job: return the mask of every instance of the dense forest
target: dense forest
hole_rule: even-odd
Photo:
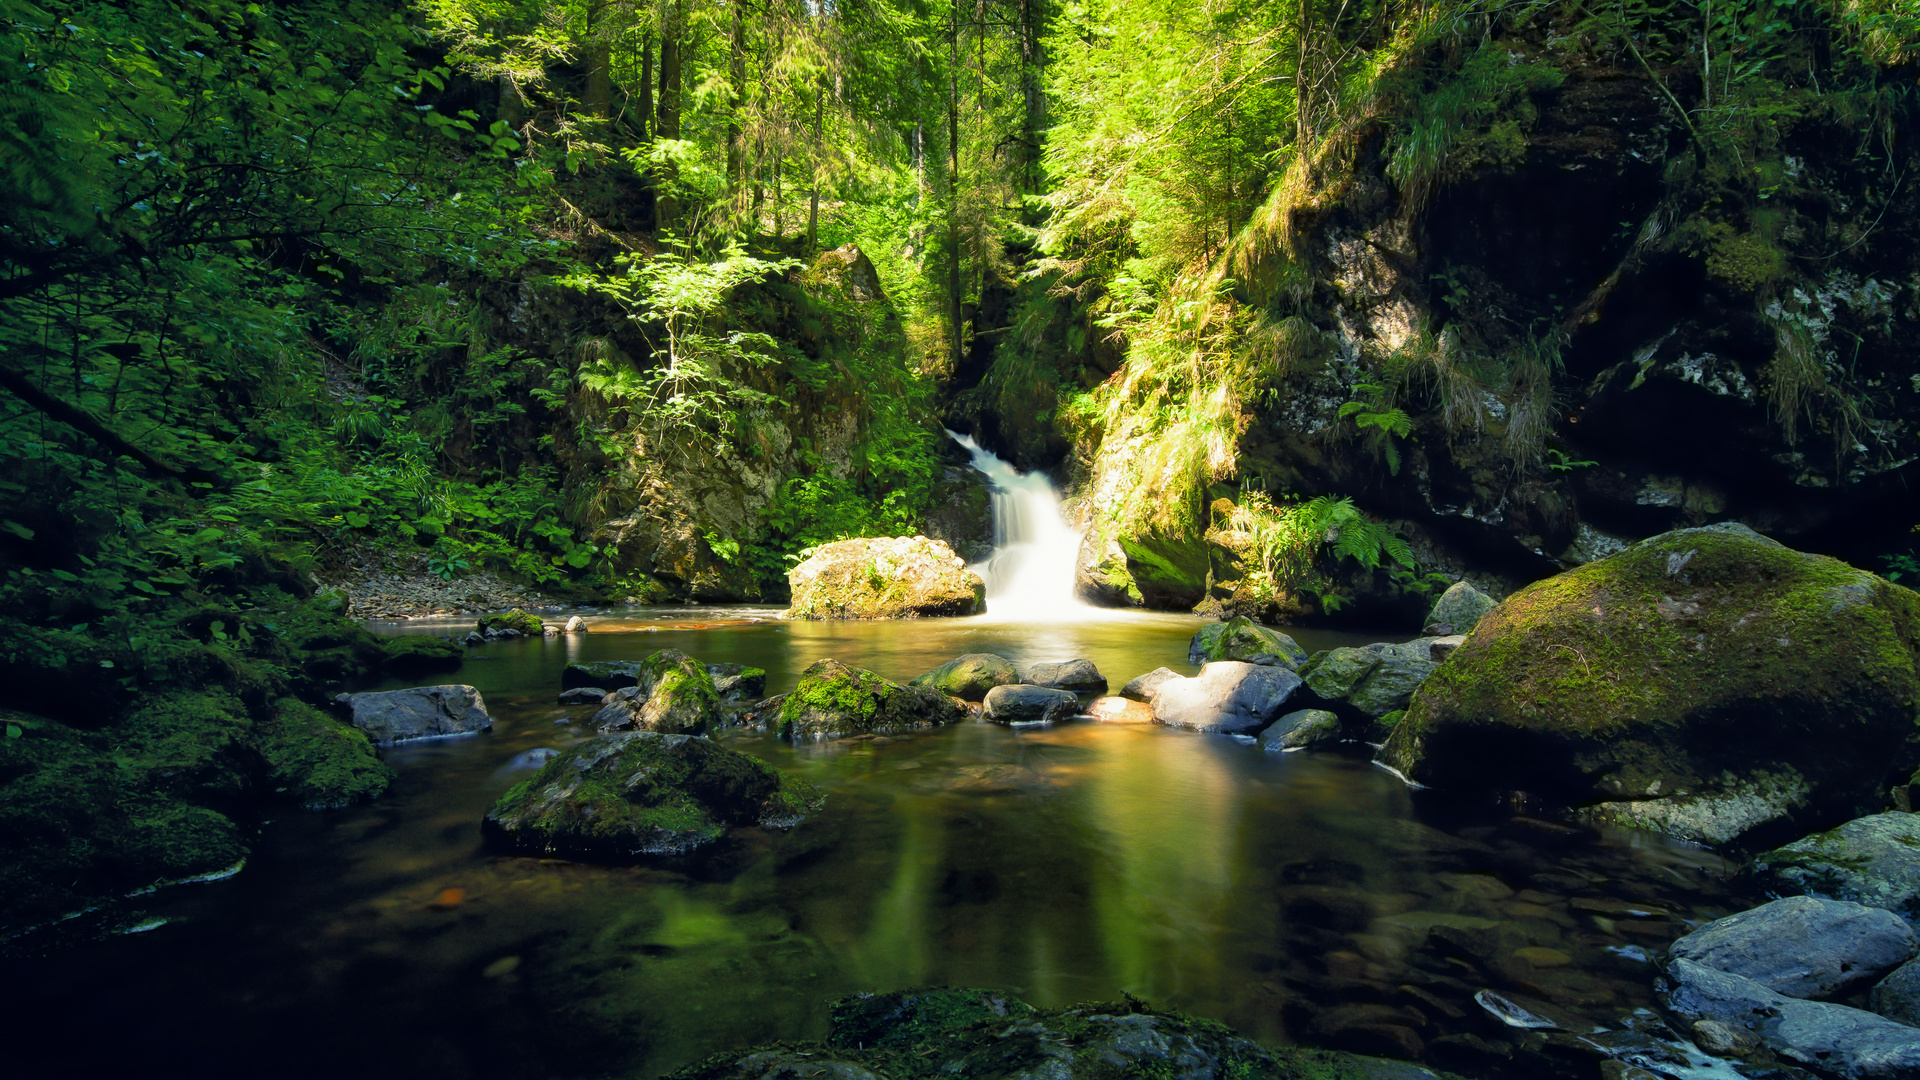
[[[1088,602],[1316,625],[1412,625],[1448,583],[1466,577],[1497,596],[1675,527],[1730,520],[1894,578],[1920,574],[1910,482],[1920,456],[1920,9],[1908,0],[808,0],[74,0],[0,0],[0,713],[4,728],[0,928],[38,924],[112,893],[235,863],[263,797],[341,805],[388,783],[366,741],[316,706],[354,679],[458,666],[457,644],[369,635],[357,618],[487,608],[497,595],[573,603],[785,601],[788,572],[805,553],[839,538],[928,535],[975,559],[991,544],[986,487],[946,428],[1060,484],[1084,541],[1076,581]],[[373,581],[425,583],[417,601],[378,595]]]

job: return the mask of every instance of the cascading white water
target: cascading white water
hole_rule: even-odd
[[[990,480],[995,545],[993,555],[973,568],[986,582],[986,606],[989,617],[1050,620],[1080,617],[1089,610],[1074,596],[1075,568],[1082,537],[1063,520],[1058,496],[1048,479],[1041,473],[1022,474],[968,437],[948,430],[948,434],[972,454],[972,466]]]

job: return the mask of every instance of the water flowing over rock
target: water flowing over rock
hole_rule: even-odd
[[[450,684],[389,691],[338,695],[334,700],[348,712],[348,721],[376,743],[387,744],[429,738],[469,734],[490,730],[492,723],[481,694],[471,685]]]
[[[1063,519],[1058,495],[1044,473],[1021,473],[967,437],[951,431],[947,433],[971,455],[973,468],[985,476],[990,484],[993,527],[992,556],[974,568],[985,581],[985,609],[996,617],[1035,620],[1053,620],[1072,616],[1082,607],[1074,591],[1074,568],[1082,538]]]
[[[821,803],[819,793],[749,756],[694,736],[635,732],[597,737],[564,749],[531,777],[507,791],[486,815],[482,828],[491,839],[515,851],[595,859],[623,860],[645,855],[681,855],[721,838],[729,829],[750,826],[790,828]]]
[[[1442,788],[1522,790],[1567,805],[1591,804],[1594,816],[1709,843],[1776,836],[1796,827],[1828,825],[1882,807],[1889,787],[1920,762],[1920,732],[1911,703],[1920,699],[1915,635],[1920,633],[1920,595],[1833,559],[1796,552],[1740,526],[1714,526],[1662,534],[1615,555],[1521,589],[1483,617],[1472,633],[1423,684],[1382,751],[1381,760],[1420,783]]]
[[[793,600],[785,617],[797,619],[862,619],[976,615],[984,608],[985,584],[945,543],[921,536],[850,539],[823,545],[787,574]]]
[[[1034,685],[997,685],[984,696],[983,718],[991,722],[1006,724],[1050,723],[1071,719],[1078,711],[1078,697],[1070,691]]]
[[[958,721],[966,716],[966,708],[947,696],[926,687],[901,685],[865,669],[850,666],[825,658],[807,667],[795,689],[784,696],[775,725],[780,736],[793,742],[802,742],[862,734],[899,734]]]
[[[1777,893],[1797,893],[1869,905],[1893,911],[1914,925],[1920,925],[1920,815],[1896,811],[1856,819],[1829,831],[1813,834],[1756,857],[1746,871],[1757,886]]]
[[[1288,635],[1258,624],[1242,615],[1223,622],[1204,627],[1194,635],[1189,645],[1188,662],[1197,665],[1210,661],[1233,660],[1297,670],[1308,658],[1307,652]]]
[[[1300,677],[1284,668],[1231,661],[1207,663],[1196,677],[1169,679],[1158,686],[1152,701],[1155,719],[1164,725],[1198,731],[1228,734],[1250,734],[1270,724],[1281,715],[1288,700],[1301,685]]]
[[[1020,682],[1018,669],[1012,661],[994,653],[968,653],[913,678],[908,685],[930,688],[944,694],[970,701],[981,701],[992,688]]]

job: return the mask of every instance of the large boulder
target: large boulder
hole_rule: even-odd
[[[1188,662],[1196,665],[1211,661],[1232,660],[1297,670],[1308,658],[1307,652],[1288,635],[1259,624],[1244,616],[1237,616],[1225,622],[1211,624],[1196,632],[1190,640]]]
[[[482,696],[471,685],[449,684],[388,691],[337,695],[335,701],[346,712],[349,722],[375,743],[388,744],[428,738],[470,734],[488,730],[493,726]]]
[[[863,619],[974,615],[984,610],[985,583],[944,542],[918,537],[850,539],[822,545],[787,575],[793,601],[785,616],[796,619]]]
[[[1214,733],[1250,734],[1275,721],[1285,710],[1286,704],[1301,684],[1300,677],[1285,668],[1234,661],[1223,661],[1205,664],[1198,675],[1190,678],[1173,678],[1158,685],[1152,703],[1156,721],[1167,726]]]
[[[821,803],[818,793],[754,758],[702,738],[633,731],[590,739],[558,752],[534,775],[504,793],[484,818],[483,831],[498,843],[515,851],[621,861],[635,856],[683,854],[720,838],[730,829],[745,826],[790,827]]]
[[[991,722],[1006,724],[1050,723],[1070,719],[1078,713],[1078,697],[1070,691],[1034,685],[1000,685],[989,691],[984,698],[983,718]]]
[[[1418,638],[1410,642],[1382,645],[1378,651],[1378,660],[1345,698],[1346,703],[1359,712],[1377,718],[1406,708],[1415,692],[1438,666],[1430,657],[1431,638]]]
[[[667,648],[635,663],[636,684],[614,691],[588,723],[602,733],[635,729],[670,734],[702,735],[722,725],[719,709],[721,698],[706,666],[677,650]]]
[[[1470,632],[1487,612],[1496,607],[1498,602],[1462,579],[1454,583],[1436,600],[1427,617],[1424,633],[1435,636],[1464,635]]]
[[[1500,604],[1426,681],[1381,752],[1384,762],[1422,784],[1456,790],[1518,789],[1568,805],[1595,804],[1594,816],[1708,843],[1761,841],[1795,827],[1818,827],[1881,808],[1889,787],[1920,761],[1919,672],[1920,595],[1833,559],[1796,552],[1738,525],[1672,531],[1521,590]]]
[[[1383,646],[1367,647],[1340,647],[1316,653],[1298,669],[1308,691],[1323,701],[1332,702],[1345,700],[1381,662]]]
[[[1020,682],[1018,669],[1012,661],[1000,655],[988,653],[968,653],[913,678],[908,685],[928,688],[950,696],[970,701],[980,701],[995,687]]]
[[[1033,685],[1064,690],[1078,694],[1104,694],[1108,687],[1108,681],[1090,660],[1074,659],[1060,662],[1032,664],[1026,671],[1021,681]]]
[[[1885,908],[1920,926],[1920,814],[1895,811],[1856,819],[1831,830],[1813,834],[1756,857],[1744,872],[1760,887],[1772,893],[1804,894]]]
[[[899,734],[958,721],[966,716],[966,708],[947,696],[926,687],[901,685],[865,669],[850,666],[825,658],[807,667],[795,689],[785,695],[774,727],[781,738],[800,742],[863,734]]]
[[[1870,995],[1870,1007],[1873,1012],[1903,1024],[1920,1028],[1920,961],[1909,961],[1875,985]]]
[[[1863,1010],[1833,1003],[1802,1000],[1778,993],[1750,979],[1678,957],[1669,964],[1659,985],[1668,1009],[1686,1021],[1715,1021],[1748,1033],[1784,1058],[1814,1067],[1841,1080],[1909,1080],[1920,1073],[1920,1030]]]
[[[1748,978],[1772,990],[1792,997],[1831,999],[1871,983],[1913,958],[1920,947],[1913,930],[1892,912],[1857,904],[1799,896],[1784,898],[1710,922],[1671,943],[1669,955]]]

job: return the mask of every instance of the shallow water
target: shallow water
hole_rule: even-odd
[[[1029,625],[973,619],[872,623],[784,623],[738,609],[643,609],[597,618],[587,636],[480,647],[456,678],[481,689],[497,721],[492,734],[395,749],[395,789],[370,807],[330,813],[287,812],[269,826],[250,866],[229,881],[165,890],[141,902],[151,930],[0,968],[0,1015],[48,1054],[44,1074],[107,1076],[125,1069],[217,1075],[455,1077],[657,1075],[722,1048],[823,1035],[827,1004],[844,994],[942,983],[1007,988],[1042,1006],[1131,995],[1225,1021],[1266,1042],[1327,1042],[1461,1063],[1448,1035],[1498,1040],[1502,1026],[1472,999],[1482,988],[1603,1019],[1648,1002],[1648,957],[1692,920],[1721,914],[1717,858],[1634,833],[1587,836],[1497,812],[1439,814],[1362,756],[1269,753],[1241,739],[1087,722],[1016,731],[976,722],[906,738],[853,740],[795,749],[749,732],[726,741],[810,780],[829,795],[825,811],[789,834],[749,833],[692,867],[608,867],[496,855],[483,848],[477,823],[493,799],[527,772],[508,767],[517,754],[579,738],[589,709],[552,704],[567,661],[633,658],[670,646],[705,660],[767,667],[770,693],[786,691],[809,662],[828,655],[902,680],[965,651],[999,651],[1022,663],[1087,656],[1116,684],[1163,663],[1181,671],[1196,618],[1125,613],[1095,622]],[[1311,650],[1364,639],[1309,630],[1295,635]],[[456,626],[412,623],[387,632],[451,632]]]

